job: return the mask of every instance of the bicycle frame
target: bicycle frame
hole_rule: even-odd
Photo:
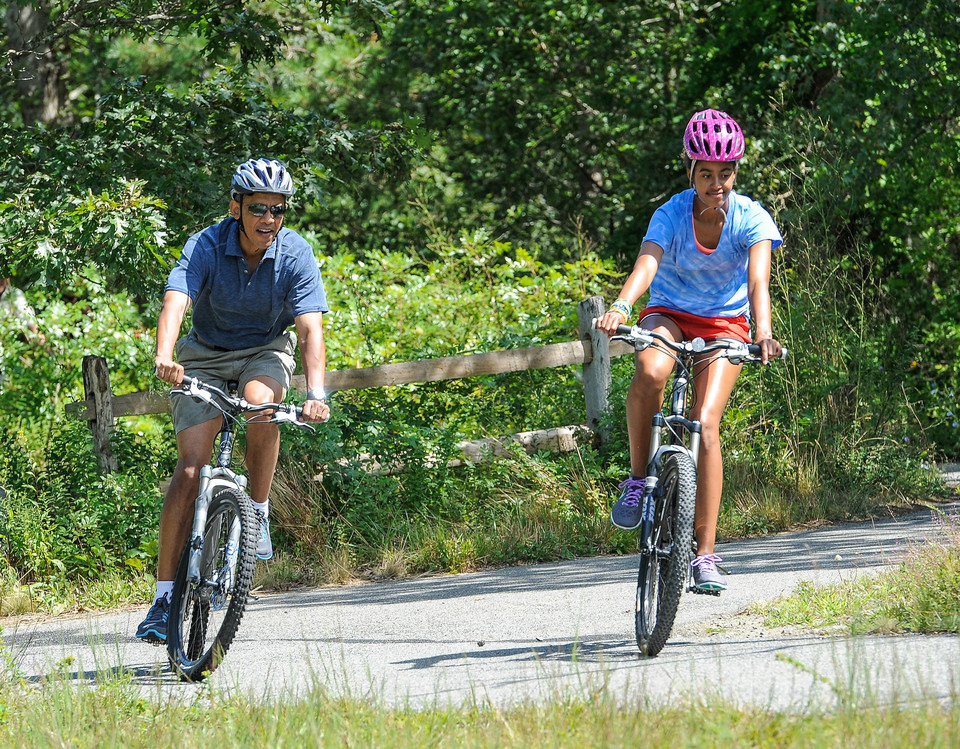
[[[189,542],[191,551],[188,561],[187,577],[190,582],[197,583],[201,577],[199,570],[202,561],[203,539],[209,505],[218,487],[234,487],[245,492],[248,481],[247,476],[235,472],[230,468],[234,445],[236,419],[242,412],[275,409],[270,421],[292,421],[313,431],[313,427],[297,421],[298,409],[278,404],[262,404],[253,406],[242,399],[237,399],[236,383],[231,383],[230,394],[208,386],[199,386],[192,378],[184,377],[183,383],[177,392],[215,404],[224,414],[219,436],[219,444],[216,465],[209,464],[202,466],[199,491],[195,503],[193,525]],[[228,561],[233,563],[230,553],[236,554],[241,530],[238,522],[231,528],[227,549]],[[218,396],[228,404],[227,408],[213,400],[213,396]]]
[[[699,420],[687,418],[687,397],[697,356],[715,353],[737,364],[747,361],[759,361],[759,345],[723,340],[707,343],[701,338],[685,341],[675,341],[658,333],[635,326],[620,325],[615,338],[631,343],[638,352],[654,345],[673,357],[676,361],[668,416],[661,410],[654,415],[651,426],[651,437],[643,501],[640,540],[641,553],[654,553],[652,531],[656,506],[655,494],[659,481],[659,475],[664,456],[672,452],[685,452],[691,458],[694,468],[698,468],[702,425]],[[670,428],[670,437],[667,446],[662,443],[661,432],[664,427]],[[781,357],[786,358],[787,350],[783,347]]]
[[[677,358],[670,398],[670,412],[665,416],[662,409],[654,415],[651,426],[651,436],[646,481],[643,496],[642,516],[640,538],[641,553],[656,553],[653,543],[653,528],[656,505],[655,494],[659,481],[659,475],[664,456],[672,452],[682,451],[689,455],[696,469],[698,462],[702,426],[700,420],[686,418],[687,398],[696,351],[685,351]],[[670,431],[669,442],[664,446],[662,442],[662,429],[667,426]],[[684,435],[688,436],[689,444],[685,444]],[[691,343],[691,349],[699,345]]]
[[[195,502],[194,518],[190,543],[191,551],[188,563],[187,577],[190,582],[197,583],[201,577],[199,572],[202,556],[203,532],[206,525],[208,508],[216,487],[221,486],[234,486],[244,492],[248,481],[247,477],[230,469],[234,442],[234,427],[232,422],[225,417],[219,434],[220,442],[216,466],[208,465],[202,466],[199,492]],[[235,522],[231,528],[227,551],[229,562],[235,562],[241,529],[239,523]]]
[[[222,413],[215,459],[201,466],[199,489],[194,505],[193,525],[182,549],[174,582],[167,645],[170,661],[182,680],[201,681],[218,666],[236,635],[253,585],[257,540],[263,522],[246,490],[248,477],[231,469],[236,433],[254,421],[261,423],[289,422],[314,432],[314,427],[302,421],[302,408],[283,403],[251,403],[237,395],[238,383],[228,382],[227,391],[184,375],[181,385],[172,391],[211,404]]]

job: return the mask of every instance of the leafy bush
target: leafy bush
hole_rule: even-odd
[[[92,269],[89,274],[78,276],[54,292],[31,288],[28,297],[38,319],[39,331],[47,339],[41,344],[36,337],[24,335],[21,322],[13,316],[0,314],[0,367],[4,375],[0,387],[0,409],[7,425],[21,425],[33,449],[41,452],[47,450],[51,422],[61,414],[66,404],[83,399],[82,364],[83,357],[92,353],[106,358],[113,391],[119,393],[145,389],[153,379],[149,364],[153,356],[153,336],[144,320],[144,310],[127,294],[107,293]],[[144,307],[148,316],[155,314],[156,304]]]
[[[161,501],[159,482],[172,468],[169,439],[153,440],[129,433],[119,424],[113,435],[120,468],[119,472],[107,475],[98,468],[87,426],[73,418],[55,422],[48,454],[41,463],[32,458],[21,433],[0,430],[0,443],[4,456],[0,462],[0,483],[6,488],[4,541],[6,545],[6,565],[15,571],[20,580],[27,582],[64,578],[95,578],[110,570],[124,567],[142,571],[153,564],[156,553],[157,528]]]

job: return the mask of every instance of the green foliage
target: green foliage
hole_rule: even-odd
[[[44,584],[35,589],[43,591],[62,579],[95,578],[122,567],[139,571],[152,568],[156,553],[156,528],[161,500],[158,481],[171,470],[170,434],[154,441],[125,431],[121,424],[115,432],[114,444],[121,468],[117,474],[104,474],[98,468],[87,425],[73,419],[55,422],[48,450],[53,459],[40,462],[32,457],[21,432],[0,431],[3,458],[0,462],[0,485],[5,487],[3,540],[6,554],[0,564],[13,571],[21,582]]]
[[[664,170],[679,150],[679,136],[665,142],[663,134],[675,129],[687,105],[677,106],[675,78],[669,74],[673,59],[664,52],[678,46],[697,18],[672,14],[667,3],[653,2],[613,6],[562,0],[535,4],[509,4],[479,1],[464,3],[411,2],[402,7],[386,31],[386,41],[364,58],[370,76],[357,84],[369,92],[357,106],[362,115],[388,121],[419,120],[435,145],[407,188],[395,197],[424,204],[437,222],[445,226],[491,225],[522,245],[545,245],[578,231],[593,240],[621,235],[633,244],[650,212],[648,196],[678,182],[679,173]],[[378,210],[390,209],[388,195],[379,201]],[[387,235],[403,226],[386,226]]]
[[[329,318],[337,334],[330,339],[334,366],[362,366],[382,363],[398,357],[409,359],[535,345],[554,338],[568,340],[577,336],[576,302],[618,278],[613,264],[588,251],[567,262],[545,262],[538,252],[493,239],[487,231],[480,230],[450,242],[437,238],[423,255],[370,251],[361,256],[345,251],[323,259],[321,269],[335,306]]]
[[[564,367],[493,376],[338,393],[333,396],[333,420],[315,436],[286,434],[281,468],[282,500],[272,514],[280,530],[309,526],[319,529],[306,544],[315,551],[349,547],[353,564],[369,570],[381,562],[384,553],[398,540],[406,551],[408,570],[451,569],[517,560],[537,560],[611,547],[613,534],[603,521],[604,495],[582,467],[570,473],[581,478],[571,482],[556,473],[572,466],[521,455],[479,466],[446,467],[449,461],[462,459],[460,441],[583,422],[583,391],[573,369]],[[431,260],[391,253],[371,253],[361,260],[344,253],[325,259],[323,270],[329,296],[343,304],[328,316],[328,358],[333,369],[538,345],[577,338],[576,306],[567,301],[607,282],[611,267],[588,252],[579,262],[547,265],[534,254],[478,234],[451,245],[435,244]],[[564,510],[570,504],[587,508],[583,512]]]
[[[0,270],[51,287],[58,286],[91,263],[100,268],[108,287],[144,296],[154,296],[188,236],[225,213],[230,180],[236,164],[256,153],[285,159],[298,176],[299,201],[317,200],[325,184],[348,180],[351,173],[384,166],[388,160],[400,157],[397,145],[403,133],[387,139],[378,132],[344,129],[341,124],[315,114],[298,114],[269,102],[257,88],[223,70],[179,93],[141,80],[119,84],[99,101],[100,116],[67,129],[21,128],[0,124],[0,183],[7,198],[0,205],[6,251]]]
[[[139,307],[125,294],[107,293],[95,275],[88,277],[82,275],[71,278],[55,292],[30,289],[27,298],[36,314],[39,333],[45,340],[26,333],[22,321],[13,315],[0,314],[0,369],[4,373],[0,386],[0,408],[7,426],[19,425],[27,431],[33,449],[45,450],[49,424],[63,411],[65,403],[83,399],[81,364],[84,356],[93,353],[106,358],[114,392],[121,393],[147,388],[152,378],[144,362],[152,361],[153,335],[145,325]]]

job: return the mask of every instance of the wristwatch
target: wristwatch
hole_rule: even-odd
[[[307,400],[326,401],[326,395],[324,389],[320,388],[316,388],[308,390],[307,395]]]

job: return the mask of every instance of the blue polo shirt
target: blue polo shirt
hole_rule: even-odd
[[[730,191],[726,218],[717,248],[708,254],[698,249],[694,233],[693,216],[694,189],[687,189],[675,195],[654,213],[643,241],[650,241],[663,249],[663,255],[650,288],[649,306],[659,306],[704,317],[728,317],[749,316],[748,281],[749,247],[763,240],[770,240],[772,249],[776,250],[782,243],[782,237],[768,212],[757,201]]]
[[[311,247],[297,232],[282,228],[255,270],[251,272],[239,244],[239,223],[230,217],[194,235],[187,241],[176,265],[169,275],[166,289],[187,293],[193,304],[193,328],[202,342],[221,349],[239,350],[268,344],[293,324],[297,315],[328,311],[321,274]]]

